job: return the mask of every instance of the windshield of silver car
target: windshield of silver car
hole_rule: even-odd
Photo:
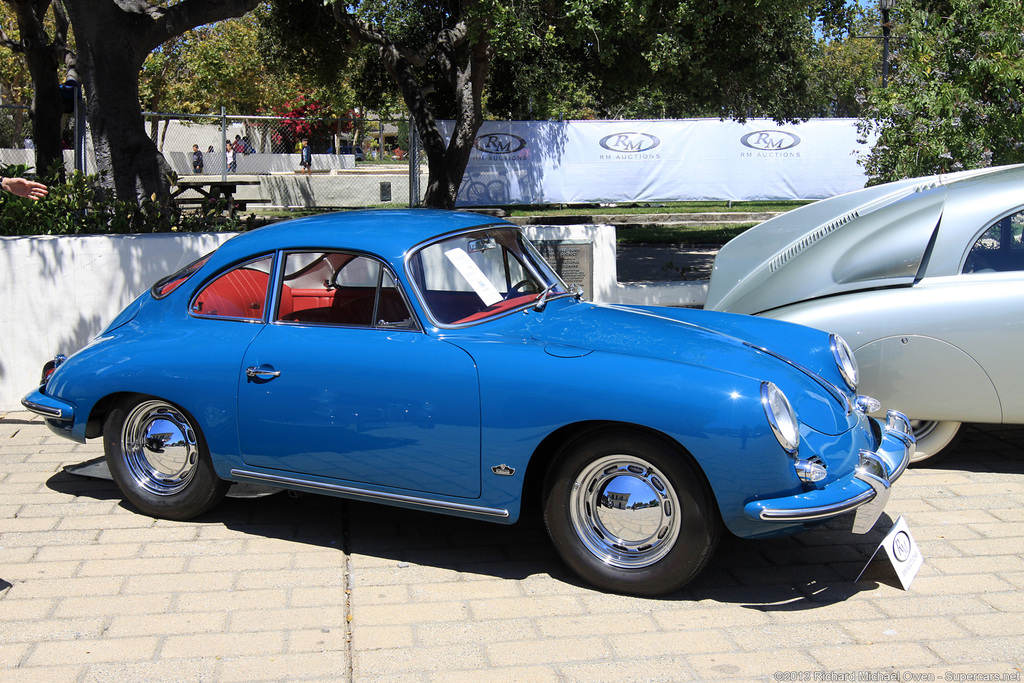
[[[491,228],[458,235],[435,242],[417,251],[409,261],[410,275],[431,317],[440,324],[465,324],[493,317],[534,303],[543,297],[548,298],[569,293],[566,286],[538,252],[518,230],[511,228]]]

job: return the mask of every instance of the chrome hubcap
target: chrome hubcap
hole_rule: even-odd
[[[595,461],[582,471],[574,484],[570,497],[570,514],[574,529],[586,547],[603,562],[617,568],[644,568],[660,560],[672,549],[678,537],[680,526],[678,497],[668,485],[666,477],[644,460],[634,456],[618,455],[604,457]]]
[[[940,423],[936,421],[911,420],[910,423],[916,439],[923,439],[931,434]]]
[[[194,475],[199,459],[199,451],[195,433],[185,416],[171,405],[161,401],[147,401],[134,408],[125,421],[121,441],[122,449],[128,469],[133,479],[144,489],[154,494],[168,496],[179,492],[186,487]]]

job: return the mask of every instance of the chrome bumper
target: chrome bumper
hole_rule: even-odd
[[[848,477],[833,482],[821,489],[778,499],[752,501],[745,506],[744,511],[751,518],[769,522],[802,522],[823,520],[856,510],[852,532],[860,534],[867,533],[879,518],[889,497],[891,484],[903,474],[914,452],[916,443],[908,418],[898,411],[889,410],[883,432],[883,437],[876,451],[861,450],[859,464],[855,472]]]
[[[41,387],[26,395],[21,401],[22,405],[28,410],[49,419],[64,422],[73,422],[75,415],[75,406],[68,402],[44,394]]]

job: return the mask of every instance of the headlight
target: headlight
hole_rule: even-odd
[[[795,454],[798,450],[800,438],[797,417],[791,405],[785,395],[774,383],[765,381],[761,385],[761,398],[763,407],[772,430],[780,444],[788,453]]]
[[[854,356],[849,346],[841,336],[834,334],[830,334],[830,343],[831,349],[839,370],[844,380],[851,391],[856,391],[859,378],[858,375],[858,367]]]

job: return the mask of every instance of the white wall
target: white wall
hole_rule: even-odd
[[[42,364],[58,353],[69,354],[87,344],[129,303],[157,280],[213,249],[232,235],[227,233],[93,236],[0,237],[0,412],[20,408],[20,398],[37,384]]]
[[[70,354],[93,339],[126,305],[162,277],[173,272],[232,237],[232,233],[81,236],[0,237],[0,412],[20,409],[20,398],[37,384],[42,365],[58,353]],[[614,226],[527,226],[527,236],[539,240],[592,240],[594,244],[594,292],[587,292],[584,297],[591,301],[664,304],[693,303],[693,293],[706,285],[666,287],[622,286],[616,282]]]

